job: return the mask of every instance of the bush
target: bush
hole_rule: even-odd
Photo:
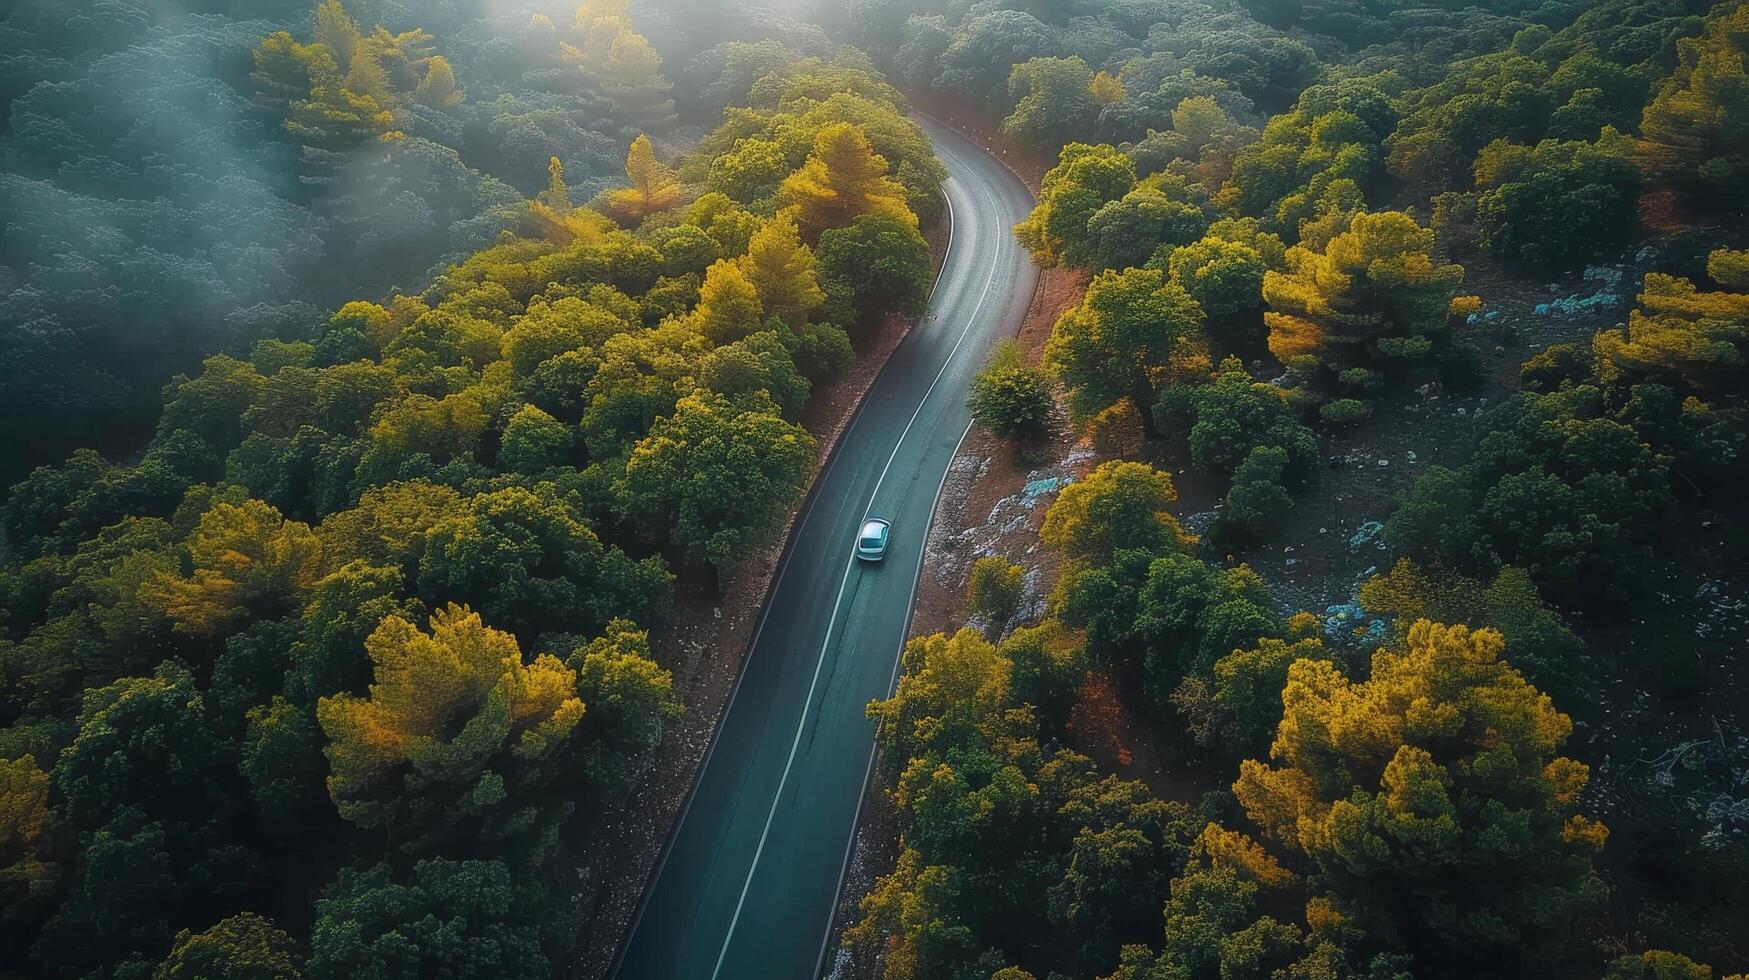
[[[1225,500],[1223,520],[1253,535],[1260,535],[1277,527],[1292,507],[1292,501],[1282,483],[1283,475],[1288,463],[1288,453],[1280,447],[1259,446],[1252,451],[1234,472],[1233,481]]]
[[[975,422],[988,428],[1000,437],[1014,439],[1035,439],[1048,434],[1057,412],[1049,377],[1040,369],[1028,364],[1017,342],[1010,339],[1001,342],[993,349],[983,369],[973,382],[968,404]]]
[[[1351,398],[1344,398],[1331,401],[1320,408],[1319,414],[1325,421],[1335,425],[1355,425],[1370,417],[1372,410],[1367,402]]]
[[[994,636],[999,636],[1016,610],[1023,591],[1024,569],[997,556],[981,557],[973,566],[966,596],[970,613],[988,621],[989,632]]]

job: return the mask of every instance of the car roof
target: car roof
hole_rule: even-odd
[[[885,520],[877,518],[866,518],[861,527],[865,530],[875,526],[886,528],[890,527],[889,523]]]

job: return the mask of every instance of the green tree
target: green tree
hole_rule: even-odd
[[[1250,245],[1212,236],[1171,250],[1168,269],[1171,280],[1180,285],[1206,313],[1211,340],[1229,349],[1250,350],[1262,334],[1262,283],[1268,267],[1262,254]]]
[[[681,398],[672,416],[657,423],[633,449],[617,488],[628,514],[669,530],[670,540],[698,560],[707,561],[720,570],[767,542],[804,486],[812,464],[814,441],[805,431],[768,411],[741,409],[719,396],[706,394]]]
[[[106,825],[123,810],[145,814],[148,819],[167,821],[169,827],[192,838],[179,846],[198,847],[196,831],[225,810],[224,795],[229,786],[220,773],[228,747],[207,722],[204,699],[189,671],[173,659],[160,664],[152,676],[124,678],[106,686],[87,690],[78,721],[78,733],[52,772],[69,824],[82,832]]]
[[[1292,500],[1283,484],[1289,461],[1287,450],[1277,446],[1259,446],[1252,449],[1234,470],[1221,515],[1223,520],[1249,534],[1260,535],[1279,526],[1292,509]]]
[[[1308,476],[1320,458],[1315,434],[1299,418],[1297,412],[1280,388],[1256,382],[1235,357],[1224,358],[1211,383],[1197,386],[1172,386],[1163,393],[1155,412],[1161,425],[1187,426],[1191,460],[1196,466],[1218,473],[1229,473],[1238,467],[1258,446],[1280,447],[1288,454],[1283,476],[1289,485],[1297,485]]]
[[[564,424],[534,405],[524,405],[506,424],[499,450],[498,462],[503,469],[533,475],[566,461],[573,441],[572,433]]]
[[[1480,195],[1475,206],[1481,244],[1501,259],[1536,268],[1569,269],[1590,260],[1616,258],[1637,236],[1641,182],[1629,140],[1609,128],[1594,143],[1545,140],[1532,148],[1486,149],[1476,165]]]
[[[1077,142],[1062,146],[1058,164],[1043,176],[1037,205],[1025,220],[1014,228],[1015,235],[1031,254],[1034,263],[1045,269],[1061,265],[1088,266],[1093,264],[1095,243],[1088,224],[1103,207],[1124,197],[1136,185],[1137,175],[1134,160],[1110,145],[1092,145]]]
[[[1043,358],[1069,391],[1071,408],[1078,416],[1089,417],[1127,398],[1135,407],[1150,438],[1159,436],[1150,410],[1160,389],[1174,372],[1188,371],[1197,360],[1206,358],[1202,336],[1203,313],[1181,286],[1168,281],[1159,270],[1131,269],[1104,273],[1094,278],[1080,305],[1064,313],[1055,324]]]
[[[1103,562],[1122,549],[1144,549],[1158,554],[1183,550],[1191,541],[1169,509],[1177,500],[1177,492],[1169,475],[1139,462],[1111,461],[1101,465],[1085,478],[1064,488],[1049,509],[1039,533],[1041,542],[1073,560]]]
[[[302,980],[294,944],[288,935],[258,915],[246,912],[223,920],[197,935],[183,929],[175,938],[169,955],[152,973],[152,980]]]
[[[402,980],[441,975],[463,980],[535,980],[548,976],[552,967],[542,949],[539,924],[528,919],[506,865],[498,861],[431,858],[415,864],[409,876],[397,876],[386,862],[364,869],[344,868],[318,901],[307,974],[313,980],[343,980],[363,976]]]
[[[601,636],[572,651],[565,663],[578,674],[578,693],[590,707],[578,729],[577,747],[594,791],[607,799],[619,798],[630,792],[653,763],[668,726],[681,715],[682,705],[674,695],[672,674],[658,665],[650,648],[649,633],[624,620],[614,620]]]
[[[1061,146],[1077,134],[1086,131],[1098,115],[1099,105],[1093,94],[1094,73],[1081,57],[1056,58],[1041,56],[1013,66],[1009,81],[1010,96],[1014,101],[1014,110],[1002,123],[1003,132],[1028,145],[1047,148]]]
[[[987,556],[977,560],[973,565],[967,586],[966,599],[969,611],[987,622],[987,633],[999,638],[1015,612],[1024,590],[1025,570],[998,556]]]
[[[847,227],[827,229],[820,234],[816,249],[820,281],[828,297],[826,317],[847,325],[870,321],[888,311],[915,317],[923,312],[933,288],[935,274],[929,246],[915,224],[893,214],[875,213],[857,217]]]
[[[672,579],[655,558],[634,561],[618,548],[606,544],[560,500],[519,486],[477,495],[459,511],[432,524],[418,566],[418,591],[434,609],[450,601],[475,606],[495,623],[526,633],[545,629],[595,629],[622,615],[652,624],[666,613]]]

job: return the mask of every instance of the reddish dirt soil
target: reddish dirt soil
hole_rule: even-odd
[[[690,787],[739,673],[778,564],[805,498],[793,508],[777,541],[724,575],[717,596],[701,583],[684,584],[677,594],[674,619],[652,642],[655,658],[674,674],[675,692],[686,708],[683,717],[668,732],[649,775],[621,806],[577,823],[571,830],[577,851],[594,859],[577,870],[584,892],[590,893],[567,977],[590,980],[605,976]],[[896,315],[852,339],[857,360],[845,375],[817,390],[804,410],[801,423],[817,438],[816,467],[826,460],[872,382],[912,324]],[[945,257],[948,228],[941,226],[926,230],[937,270]]]

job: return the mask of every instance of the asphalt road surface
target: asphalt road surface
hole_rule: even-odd
[[[951,178],[943,185],[952,214],[952,237],[927,318],[912,329],[877,378],[806,506],[738,683],[699,776],[621,949],[614,976],[624,980],[805,980],[817,976],[870,765],[875,731],[864,707],[890,692],[913,601],[928,524],[950,460],[970,423],[965,404],[969,386],[993,341],[1016,332],[1033,294],[1036,273],[1010,231],[1032,208],[1031,193],[1000,162],[954,131],[923,121]],[[852,558],[854,538],[865,515],[893,524],[886,560],[868,564]]]
[[[1035,271],[1010,229],[1032,209],[1032,194],[992,156],[951,130],[924,122],[950,177],[945,187],[954,232],[927,316],[892,353],[814,489],[709,754],[621,951],[615,977],[633,980],[811,980],[818,972],[873,754],[874,728],[863,707],[891,691],[930,521],[947,467],[970,422],[964,397],[991,344],[1019,328],[1034,290]],[[856,562],[851,549],[864,515],[892,520],[892,537],[883,563]]]

